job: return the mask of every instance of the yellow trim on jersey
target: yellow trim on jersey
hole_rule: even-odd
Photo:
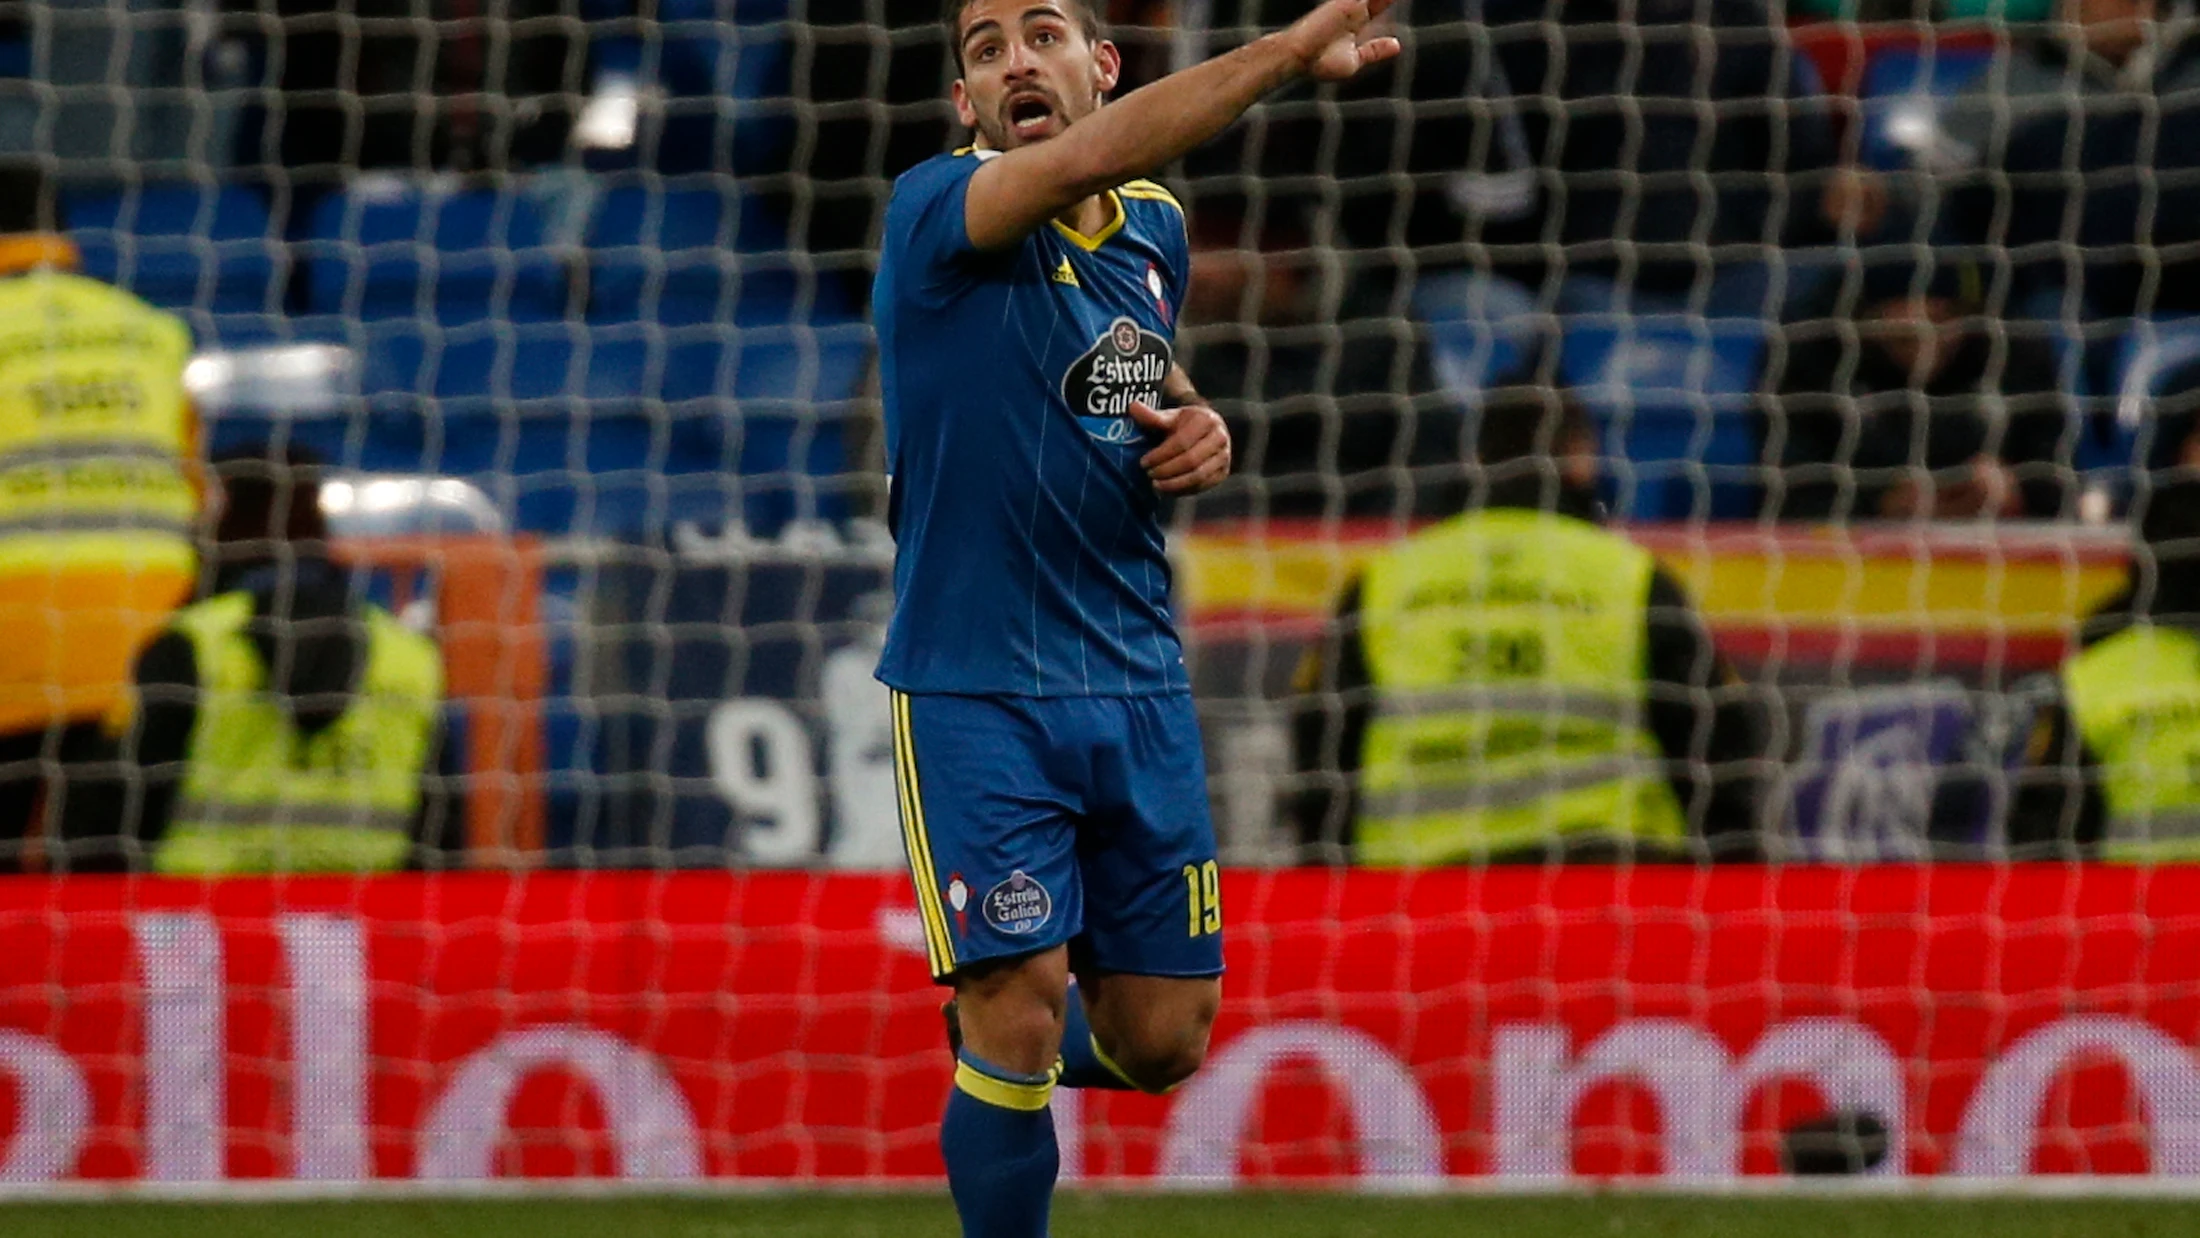
[[[1115,209],[1114,217],[1095,234],[1088,237],[1056,219],[1049,221],[1063,237],[1088,252],[1095,251],[1127,223],[1127,212],[1122,199],[1128,197],[1166,202],[1183,214],[1183,206],[1162,186],[1148,180],[1137,180],[1107,194]],[[951,155],[960,156],[973,154],[988,155],[998,152],[982,151],[974,145],[954,149]]]
[[[1141,179],[1128,182],[1119,188],[1118,192],[1126,198],[1164,202],[1183,214],[1184,209],[1180,201],[1162,185],[1150,180]]]
[[[916,770],[908,697],[897,690],[892,692],[892,735],[903,837],[925,933],[929,966],[935,978],[943,978],[954,970],[953,946],[930,852]]]
[[[1089,238],[1056,219],[1049,221],[1061,235],[1087,252],[1095,251],[1123,227],[1128,219],[1119,191],[1110,190],[1107,196],[1115,210],[1114,218]]]
[[[981,1102],[995,1107],[1025,1112],[1035,1112],[1047,1108],[1061,1068],[1059,1061],[1048,1071],[1044,1083],[1018,1083],[999,1079],[979,1071],[967,1063],[958,1061],[954,1077],[955,1087]]]

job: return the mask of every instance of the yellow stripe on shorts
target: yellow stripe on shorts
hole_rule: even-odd
[[[909,698],[898,690],[892,692],[892,733],[903,836],[927,943],[928,964],[935,978],[947,976],[954,968],[953,948],[926,832],[914,750]]]

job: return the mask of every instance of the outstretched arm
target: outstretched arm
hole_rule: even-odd
[[[1385,36],[1362,41],[1362,31],[1392,0],[1328,0],[1292,26],[1139,89],[1071,125],[1056,138],[1011,151],[989,161],[971,177],[964,202],[968,240],[979,249],[1005,248],[1083,199],[1158,170],[1221,132],[1265,95],[1300,76],[1336,82],[1399,53],[1399,40]]]

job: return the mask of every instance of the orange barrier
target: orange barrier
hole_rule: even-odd
[[[543,571],[539,546],[532,537],[449,536],[360,539],[343,543],[338,552],[352,564],[389,572],[400,609],[416,597],[434,598],[449,698],[463,706],[467,720],[467,818],[469,851],[476,866],[501,867],[529,863],[542,849],[544,834],[542,703],[547,681],[547,642],[538,616]]]

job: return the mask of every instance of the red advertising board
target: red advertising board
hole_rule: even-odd
[[[1695,1178],[1775,1171],[1778,1131],[1830,1108],[1873,1113],[1891,1129],[1886,1173],[1994,1175],[2084,1172],[2200,1174],[2200,868],[2045,867],[1237,873],[1225,882],[1231,972],[1208,1069],[1171,1098],[1065,1093],[1056,1106],[1069,1170],[1085,1177],[1249,1181],[1297,1178],[1659,1174]],[[534,874],[202,883],[92,879],[0,882],[0,1180],[570,1176],[922,1179],[939,1173],[933,1131],[949,1073],[914,910],[899,878],[795,874]]]

